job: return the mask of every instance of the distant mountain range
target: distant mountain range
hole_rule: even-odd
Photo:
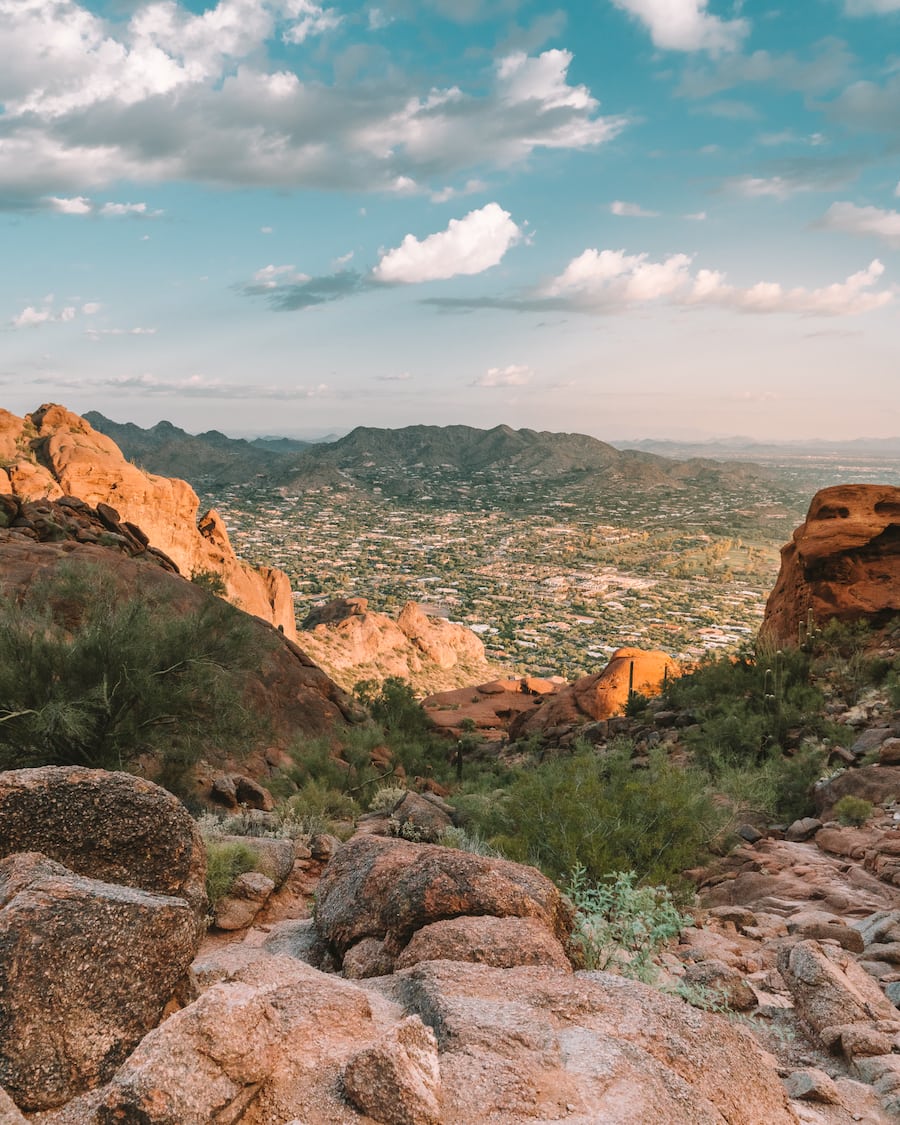
[[[165,421],[145,430],[131,423],[117,424],[94,411],[84,415],[94,428],[112,438],[127,457],[150,472],[183,477],[197,484],[231,484],[261,478],[271,485],[294,491],[325,485],[379,489],[389,495],[413,497],[434,491],[435,477],[499,487],[531,481],[545,485],[553,481],[575,486],[602,480],[604,484],[641,487],[668,486],[679,487],[688,482],[713,484],[718,478],[765,474],[758,466],[718,462],[705,458],[674,460],[649,451],[620,449],[587,435],[518,430],[502,425],[486,430],[465,426],[412,426],[396,429],[359,427],[336,441],[315,444],[276,438],[248,440],[229,438],[215,430],[194,436]]]
[[[685,441],[649,439],[616,443],[618,448],[639,450],[673,458],[709,457],[721,460],[737,458],[744,460],[847,457],[881,459],[900,459],[900,436],[885,438],[860,438],[842,441],[830,441],[821,439],[787,442],[760,442],[750,438],[738,437],[697,441]]]

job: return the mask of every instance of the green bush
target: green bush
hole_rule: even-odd
[[[579,864],[574,869],[565,889],[575,908],[576,914],[572,939],[586,968],[610,971],[649,983],[657,978],[653,957],[692,920],[677,909],[669,890],[662,886],[637,886],[635,872],[615,872],[599,883],[590,882],[584,867]]]
[[[872,814],[874,806],[871,801],[851,795],[845,795],[836,802],[832,810],[834,815],[842,825],[859,827],[865,824]]]
[[[211,910],[227,895],[236,878],[241,874],[254,870],[257,854],[247,845],[237,842],[224,841],[209,836],[206,840],[207,863],[206,888]]]
[[[187,612],[142,589],[123,590],[103,567],[72,562],[33,583],[19,603],[7,598],[0,604],[0,769],[49,764],[70,764],[116,769],[124,768],[143,755],[156,755],[162,763],[162,782],[172,781],[210,745],[222,750],[245,751],[248,740],[261,738],[259,719],[245,710],[238,672],[257,666],[265,655],[263,636],[240,611],[218,599],[209,599],[198,609]]]
[[[727,812],[713,803],[703,774],[671,764],[661,748],[652,752],[647,768],[637,768],[632,764],[630,743],[619,741],[604,758],[589,752],[554,760],[523,773],[511,786],[505,800],[490,815],[504,827],[489,841],[512,859],[536,864],[561,883],[580,864],[589,880],[600,881],[611,871],[632,870],[643,883],[677,883],[681,872],[703,860],[713,839],[727,821]]]

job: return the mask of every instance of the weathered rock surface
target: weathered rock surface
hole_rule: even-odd
[[[405,1019],[378,1043],[354,1056],[345,1067],[343,1078],[344,1091],[352,1103],[371,1118],[386,1125],[442,1125],[444,1120],[440,1107],[441,1081],[436,1037],[432,1029],[425,1026],[417,1015]]]
[[[390,676],[398,676],[411,682],[417,690],[433,692],[483,680],[491,674],[481,639],[466,627],[426,613],[414,601],[405,604],[396,621],[384,614],[369,610],[366,598],[352,598],[333,601],[313,611],[302,624],[302,644],[310,654],[336,681],[349,690],[360,680],[372,678],[380,681]]]
[[[275,883],[265,875],[256,871],[241,873],[234,881],[227,894],[216,903],[213,922],[217,930],[234,931],[244,929],[252,923],[275,889]]]
[[[365,937],[384,942],[386,952],[393,958],[401,952],[415,932],[432,923],[466,915],[532,918],[543,924],[554,938],[565,943],[572,928],[571,911],[555,886],[534,868],[439,846],[415,844],[373,836],[359,836],[347,843],[328,864],[318,888],[315,921],[318,932],[341,960],[349,948]]]
[[[625,647],[616,650],[606,667],[599,673],[581,678],[552,695],[546,696],[540,706],[517,717],[510,727],[510,738],[519,738],[553,729],[607,719],[622,712],[628,700],[629,684],[634,692],[647,696],[659,694],[665,678],[680,675],[678,665],[664,652]]]
[[[266,568],[259,572],[235,556],[220,516],[212,510],[198,523],[199,498],[187,482],[148,474],[127,461],[112,440],[94,430],[86,420],[58,405],[45,405],[22,419],[0,410],[0,448],[8,466],[9,490],[22,500],[59,499],[64,496],[78,497],[93,507],[112,505],[118,518],[142,529],[151,544],[171,558],[186,577],[200,571],[212,571],[224,580],[229,601],[283,629],[288,637],[297,639],[289,580],[282,572]]]
[[[784,1125],[797,1121],[770,1061],[753,1039],[725,1020],[694,1009],[647,986],[605,973],[566,974],[543,968],[496,969],[487,966],[434,961],[372,983],[435,1029],[439,1045],[444,1119],[448,1123],[477,1121],[497,1125],[528,1120],[564,1120],[586,1125],[602,1122],[633,1125],[655,1122],[679,1125],[728,1122],[732,1125]]]
[[[823,489],[814,496],[805,521],[794,533],[792,541],[783,548],[780,574],[766,606],[763,628],[782,644],[797,644],[810,619],[818,627],[832,619],[851,621],[864,618],[879,626],[900,614],[900,488],[887,485],[851,484]]]
[[[129,774],[72,767],[47,767],[0,772],[0,858],[19,852],[39,852],[82,876],[187,900],[198,919],[206,912],[205,872],[206,862],[205,848],[194,821],[176,798],[156,784]]]
[[[359,1121],[359,1115],[340,1097],[340,1080],[344,1064],[380,1037],[387,1024],[386,1013],[399,1023],[400,1013],[354,985],[287,958],[262,955],[242,965],[147,1035],[109,1084],[95,1120],[100,1125],[131,1121],[143,1125],[207,1125],[211,1122],[240,1122],[244,1125],[261,1125],[298,1120],[311,1125],[340,1125]]]
[[[500,968],[508,968],[525,965],[543,965],[571,973],[571,965],[559,940],[552,935],[544,924],[536,919],[515,917],[467,916],[438,921],[425,926],[416,932],[396,961],[396,969],[403,969],[424,961],[445,960],[477,962]]]
[[[158,1020],[177,980],[184,974],[197,949],[198,935],[195,917],[185,899],[154,894],[77,875],[37,852],[17,854],[0,861],[0,1081],[23,1110],[34,1110],[60,1105],[85,1089],[103,1083]]]

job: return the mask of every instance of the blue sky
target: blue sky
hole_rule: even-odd
[[[422,423],[520,426],[586,432],[607,439],[744,434],[761,438],[885,436],[900,434],[900,0],[745,0],[587,0],[558,4],[530,0],[219,0],[218,4],[105,0],[0,0],[0,403],[18,414],[49,400],[148,425],[164,417],[191,430],[291,433]]]

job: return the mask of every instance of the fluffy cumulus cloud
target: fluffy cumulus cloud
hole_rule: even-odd
[[[589,312],[611,312],[664,300],[683,307],[719,307],[747,313],[790,313],[806,315],[837,316],[857,314],[882,308],[893,300],[893,291],[876,288],[884,272],[884,266],[877,260],[845,280],[815,289],[800,287],[787,288],[776,282],[761,282],[749,287],[731,286],[722,272],[708,269],[693,270],[691,256],[676,253],[661,261],[654,261],[646,254],[628,254],[624,251],[588,249],[570,262],[562,274],[545,284],[538,294],[538,300],[556,307],[567,307]],[[540,307],[532,300],[526,307]]]
[[[849,202],[835,202],[828,210],[819,222],[822,227],[854,234],[879,238],[895,248],[900,248],[900,212],[882,209],[872,206],[857,206]]]
[[[479,274],[499,263],[507,251],[521,236],[521,229],[497,203],[492,202],[458,220],[451,220],[446,230],[431,235],[420,241],[412,233],[406,236],[399,247],[387,251],[372,272],[378,282],[407,284],[451,278],[455,276]]]
[[[532,373],[531,369],[524,365],[517,365],[513,364],[505,367],[491,367],[481,376],[473,381],[471,385],[476,387],[491,388],[514,387],[527,385],[530,381]]]
[[[542,148],[582,148],[603,143],[624,128],[624,119],[600,116],[598,103],[586,86],[569,82],[570,53],[560,50],[506,55],[475,77],[472,92],[453,85],[423,90],[417,79],[388,78],[356,88],[351,81],[332,84],[315,78],[294,56],[342,23],[336,7],[307,0],[222,0],[199,14],[172,0],[121,5],[131,15],[117,21],[103,19],[74,0],[0,0],[0,24],[5,28],[0,56],[0,207],[49,206],[72,215],[94,212],[88,193],[116,182],[192,181],[215,184],[390,191],[444,191],[468,170],[511,166]]]
[[[613,0],[614,5],[640,21],[649,31],[654,45],[662,49],[692,52],[704,50],[714,54],[736,50],[749,31],[749,24],[743,19],[726,20],[707,12],[707,0]]]
[[[49,210],[60,214],[80,216],[94,215],[105,218],[129,217],[134,218],[158,218],[164,213],[160,210],[151,210],[145,202],[112,202],[98,203],[85,196],[65,197],[48,196],[35,202],[36,208]]]

